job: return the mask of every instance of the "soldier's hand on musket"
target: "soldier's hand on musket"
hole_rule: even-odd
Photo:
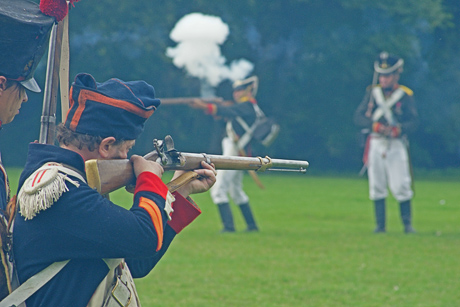
[[[396,138],[400,136],[401,134],[401,128],[398,126],[389,126],[388,129],[387,135],[392,138]]]
[[[208,103],[198,98],[195,98],[190,105],[192,108],[205,110],[207,107]]]
[[[395,126],[387,125],[377,122],[373,124],[373,131],[381,134],[388,137],[395,138],[399,137],[401,133],[401,129],[399,126]]]
[[[195,194],[204,192],[209,190],[213,186],[216,181],[216,175],[217,173],[215,169],[213,163],[209,164],[203,161],[201,163],[202,169],[195,169],[194,172],[198,174],[197,178],[184,185],[177,189],[177,192],[181,194],[183,197],[187,197],[191,194]],[[176,171],[172,179],[173,180],[185,173],[185,171]]]
[[[159,177],[161,178],[164,172],[163,168],[159,163],[152,161],[147,160],[140,156],[136,155],[132,155],[130,159],[133,165],[134,171],[136,178],[143,172],[147,171],[153,173]]]
[[[218,104],[222,104],[224,103],[224,99],[221,97],[216,97],[212,99],[214,103]]]

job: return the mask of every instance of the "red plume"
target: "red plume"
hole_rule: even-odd
[[[68,5],[66,1],[67,0],[41,0],[40,3],[40,10],[45,14],[56,18],[57,21],[60,21],[64,19],[68,12]],[[71,1],[71,3],[75,2],[75,0]]]

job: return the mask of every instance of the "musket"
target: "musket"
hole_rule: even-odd
[[[44,94],[41,122],[39,141],[39,143],[46,144],[54,144],[56,117],[56,109],[59,80],[59,70],[61,55],[61,50],[63,31],[64,28],[63,21],[53,25],[52,31],[50,36],[48,56]]]
[[[371,118],[372,114],[372,110],[374,106],[374,96],[372,92],[373,88],[376,86],[378,79],[378,73],[374,70],[372,83],[370,91],[370,95],[368,104],[368,108],[365,114],[366,117]],[[367,169],[367,162],[364,162],[362,167],[359,173],[359,176],[363,176]],[[365,133],[367,129],[363,129],[362,131],[361,129],[361,133]]]
[[[161,102],[162,105],[182,105],[193,104],[194,100],[197,99],[201,100],[207,103],[212,103],[222,105],[226,105],[233,104],[233,102],[224,100],[220,97],[205,98],[197,97],[177,97],[175,98],[159,98]]]
[[[165,171],[174,170],[180,170],[189,171],[201,168],[201,162],[213,163],[216,169],[229,170],[253,170],[258,172],[269,171],[289,171],[305,173],[309,165],[307,161],[264,158],[258,157],[247,157],[214,155],[210,155],[203,153],[186,153],[177,151],[174,147],[173,139],[167,135],[164,141],[156,139],[153,141],[155,149],[151,152],[144,156],[145,159],[157,162],[161,164]],[[135,177],[132,163],[127,159],[105,160],[93,159],[86,161],[86,172],[88,185],[104,195],[123,187],[131,185],[135,183]],[[192,177],[186,180],[192,180],[194,172],[187,172],[186,174],[191,173]]]

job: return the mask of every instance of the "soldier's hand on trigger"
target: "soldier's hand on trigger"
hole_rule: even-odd
[[[142,157],[137,155],[132,155],[134,156],[131,156],[130,160],[133,165],[133,167],[136,178],[143,172],[147,171],[153,173],[159,177],[161,178],[164,172],[163,168],[159,163],[152,161],[147,160]]]

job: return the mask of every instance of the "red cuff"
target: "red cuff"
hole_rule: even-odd
[[[134,193],[135,195],[137,192],[146,191],[153,192],[158,194],[162,196],[165,200],[168,192],[168,188],[158,176],[150,172],[145,171],[147,172],[143,172],[137,177],[136,181],[136,185]]]
[[[374,122],[372,128],[373,132],[382,133],[385,128],[384,125],[378,122]]]
[[[217,106],[215,104],[209,103],[207,105],[206,114],[215,115],[217,112]]]
[[[176,192],[172,193],[176,199],[172,205],[174,210],[174,211],[171,215],[171,220],[167,223],[177,234],[181,231],[198,217],[201,213],[200,208],[195,204],[191,198],[185,199],[183,196]]]

